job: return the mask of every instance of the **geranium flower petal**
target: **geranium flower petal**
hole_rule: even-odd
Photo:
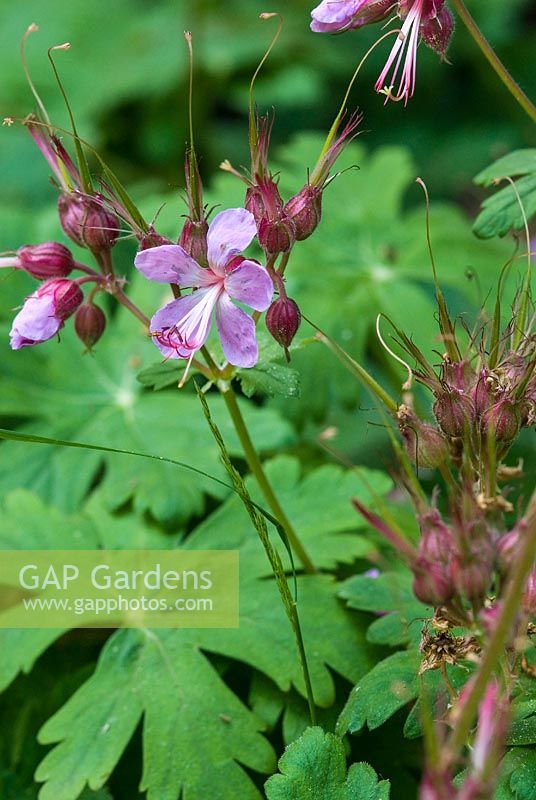
[[[233,298],[258,311],[263,311],[267,309],[271,302],[274,290],[273,283],[266,269],[252,261],[244,260],[237,268],[227,275],[224,281],[225,290]]]
[[[246,368],[254,366],[258,359],[258,350],[254,320],[242,310],[233,304],[225,292],[218,300],[216,308],[216,320],[225,358],[233,365]]]
[[[40,297],[35,293],[27,298],[22,309],[14,319],[10,335],[12,349],[19,349],[24,346],[45,341],[51,338],[59,331],[63,324],[62,320],[55,316],[54,295],[47,295]]]
[[[206,285],[206,280],[210,278],[209,271],[203,269],[195,260],[190,257],[180,245],[163,245],[138,252],[135,258],[135,266],[144,276],[153,281],[165,283],[175,283],[185,288],[190,287],[196,287]]]
[[[311,29],[315,32],[335,32],[340,30],[350,23],[353,17],[368,0],[323,0],[311,13],[312,18]]]
[[[210,328],[213,310],[219,295],[222,290],[220,286],[215,286],[198,290],[189,295],[172,301],[155,313],[151,321],[150,330],[155,343],[168,357],[181,358],[186,358],[205,344]]]
[[[256,225],[253,215],[244,208],[234,208],[220,212],[213,220],[210,225],[207,237],[207,250],[209,266],[219,275],[223,275],[225,266],[231,258],[242,252],[251,242],[256,234]]]

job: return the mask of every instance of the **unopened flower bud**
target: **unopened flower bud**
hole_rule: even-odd
[[[54,316],[64,320],[73,314],[83,301],[83,293],[79,285],[74,281],[67,279],[53,279],[43,284],[38,291],[39,297],[51,296],[53,300]]]
[[[437,428],[420,420],[408,406],[402,404],[397,413],[399,429],[403,438],[406,450],[413,463],[422,468],[435,468],[448,461],[449,455],[449,447],[444,437]]]
[[[266,253],[270,256],[276,256],[280,254],[289,252],[293,245],[296,239],[296,233],[294,224],[291,219],[283,214],[275,219],[263,218],[258,225],[258,239],[261,246]]]
[[[425,44],[435,51],[439,55],[441,59],[445,59],[454,29],[454,19],[450,11],[445,4],[437,13],[423,20],[419,28],[420,35]]]
[[[104,313],[100,307],[91,302],[89,302],[80,306],[76,314],[74,322],[75,330],[78,337],[84,344],[89,351],[94,345],[98,342],[104,332],[106,325],[106,318]]]
[[[447,436],[456,437],[463,437],[465,432],[469,429],[473,422],[475,417],[475,411],[473,403],[468,396],[458,391],[445,391],[438,396],[434,406],[434,413],[441,428]]]
[[[27,245],[20,248],[17,253],[18,258],[21,268],[39,280],[46,280],[52,278],[63,278],[70,274],[75,264],[70,250],[61,243],[53,242],[46,242],[38,245]]]
[[[424,556],[433,561],[445,564],[449,563],[454,547],[452,532],[443,520],[439,512],[436,508],[430,508],[418,518],[421,534],[421,539],[419,545],[419,555]]]
[[[246,191],[245,204],[245,208],[252,213],[258,227],[263,219],[277,219],[280,215],[283,208],[283,202],[276,182],[270,177],[265,177],[256,184],[249,187]]]
[[[170,239],[157,233],[152,225],[150,225],[147,232],[140,237],[139,242],[139,250],[144,250],[159,246],[172,244]]]
[[[284,210],[286,214],[292,221],[295,227],[295,236],[297,241],[302,241],[308,238],[314,231],[320,222],[322,210],[322,193],[317,187],[307,184],[301,189],[299,193],[292,197],[285,206]]]
[[[187,218],[180,236],[178,243],[195,261],[204,266],[207,264],[207,242],[208,224],[205,219],[197,221]]]
[[[496,399],[494,388],[494,381],[487,370],[483,369],[480,374],[477,383],[473,392],[473,400],[476,412],[479,416],[485,413],[494,403]]]
[[[58,197],[58,209],[61,225],[66,234],[77,244],[82,247],[86,247],[93,252],[108,250],[113,247],[119,235],[119,221],[115,215],[103,206],[98,195],[94,197],[77,193],[64,193]]]
[[[279,297],[270,306],[266,314],[266,326],[273,337],[283,348],[288,349],[301,323],[301,314],[298,306],[295,301],[287,297]]]
[[[485,434],[491,437],[498,443],[509,444],[514,440],[520,430],[521,422],[521,416],[519,408],[507,399],[503,399],[493,405],[482,417],[482,429]]]
[[[413,589],[415,595],[421,602],[435,606],[442,605],[452,598],[454,594],[454,587],[451,578],[449,569],[443,565],[423,556],[419,556],[411,567],[414,574]]]

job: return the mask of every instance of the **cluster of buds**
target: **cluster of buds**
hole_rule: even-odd
[[[475,502],[471,492],[466,492],[459,507],[452,510],[450,523],[445,522],[438,510],[434,507],[426,509],[418,516],[421,536],[415,556],[410,559],[410,566],[414,574],[413,592],[422,602],[438,607],[446,605],[455,598],[470,601],[473,609],[481,608],[484,604],[492,582],[497,553],[497,535],[493,527],[488,524],[485,513]]]
[[[479,366],[474,368],[468,358],[453,361],[446,355],[438,376],[428,364],[425,370],[416,372],[416,377],[431,390],[434,396],[433,409],[435,424],[423,421],[406,405],[400,407],[398,413],[398,425],[405,442],[407,451],[414,463],[423,467],[437,467],[447,463],[450,457],[458,464],[463,456],[469,457],[477,478],[491,448],[497,459],[504,458],[522,427],[530,427],[536,423],[536,379],[533,375],[536,363],[535,341],[530,339],[523,344],[521,352],[509,351],[492,366],[481,357]]]
[[[88,281],[98,279],[86,275],[72,280],[69,276],[73,270],[80,269],[86,271],[83,265],[76,263],[69,249],[59,242],[46,242],[36,245],[27,245],[20,248],[14,255],[0,258],[0,267],[20,269],[42,282],[36,291],[26,298],[24,305],[13,321],[10,337],[12,349],[16,350],[44,342],[56,336],[70,317],[76,313],[75,328],[79,337],[89,349],[96,343],[104,331],[106,320],[102,310],[91,302],[83,306],[84,296],[81,286]]]

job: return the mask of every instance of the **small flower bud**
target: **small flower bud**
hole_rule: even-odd
[[[273,338],[287,351],[301,323],[301,314],[298,306],[295,301],[287,297],[278,297],[269,308],[266,314],[266,325]]]
[[[475,411],[473,403],[469,397],[458,391],[445,391],[438,396],[434,406],[434,413],[442,430],[447,436],[456,437],[463,437],[465,432],[469,429],[473,422],[475,417]]]
[[[527,581],[522,601],[523,611],[530,616],[536,616],[536,570],[532,570]]]
[[[482,429],[485,434],[493,437],[496,442],[504,444],[510,444],[515,438],[520,430],[521,422],[521,416],[519,408],[507,399],[503,399],[493,405],[482,417]]]
[[[448,568],[424,556],[419,556],[411,567],[414,574],[413,589],[414,594],[421,602],[435,606],[442,605],[452,598],[454,594],[454,588]]]
[[[64,321],[73,314],[83,301],[83,293],[79,285],[74,281],[67,279],[52,279],[42,285],[38,291],[39,298],[52,295],[53,302],[54,316]]]
[[[496,399],[494,388],[494,381],[487,370],[483,369],[480,374],[477,383],[473,392],[473,400],[475,407],[476,413],[480,416],[486,412],[494,403]]]
[[[84,344],[89,351],[94,345],[98,342],[104,332],[106,325],[106,318],[101,308],[93,303],[89,302],[80,306],[75,316],[74,325],[77,336]]]
[[[275,219],[263,218],[258,225],[258,239],[261,246],[266,253],[271,256],[276,256],[280,254],[289,252],[293,245],[296,239],[296,233],[294,224],[291,219],[283,214]]]
[[[437,428],[420,420],[408,406],[401,405],[397,413],[399,429],[404,440],[406,450],[413,463],[422,468],[435,468],[447,462],[449,458],[449,448],[446,440]]]
[[[208,224],[205,219],[197,221],[187,218],[180,236],[178,243],[193,259],[203,266],[207,266],[207,242]]]
[[[454,19],[449,9],[444,4],[441,9],[435,14],[423,20],[420,26],[419,31],[421,37],[425,44],[436,52],[442,60],[445,59],[454,29]]]
[[[139,249],[144,250],[159,246],[172,244],[170,239],[157,233],[152,225],[149,225],[148,231],[139,237]]]
[[[20,248],[17,254],[20,265],[24,270],[39,280],[46,280],[52,278],[63,278],[70,274],[74,266],[73,256],[67,247],[57,242],[46,242],[38,245],[27,245]]]
[[[64,193],[58,197],[58,209],[61,225],[66,234],[77,244],[82,247],[86,247],[94,252],[109,250],[115,243],[119,234],[119,222],[116,216],[103,206],[98,195],[92,197],[77,193]]]
[[[278,219],[283,208],[283,202],[276,182],[270,177],[266,177],[258,180],[258,183],[249,187],[246,191],[245,204],[245,208],[252,213],[258,226],[259,226],[262,220],[267,219],[274,220]]]
[[[421,532],[421,539],[419,545],[419,555],[427,557],[431,560],[447,565],[450,560],[454,547],[452,532],[444,522],[439,512],[436,508],[431,508],[419,516],[418,520]]]
[[[290,199],[285,206],[284,210],[286,214],[292,221],[295,227],[295,235],[297,241],[302,241],[308,238],[314,231],[320,222],[322,210],[322,193],[317,187],[307,184],[302,188],[300,192]]]

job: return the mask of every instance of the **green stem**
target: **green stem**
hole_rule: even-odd
[[[465,745],[479,705],[489,680],[504,654],[505,646],[511,634],[528,576],[533,566],[536,555],[536,497],[533,495],[528,512],[524,545],[514,566],[504,598],[503,606],[487,648],[484,653],[471,690],[462,707],[454,726],[447,751],[450,758],[456,758],[458,753]]]
[[[251,439],[231,385],[221,392],[237,433],[241,442],[249,468],[254,475],[263,494],[270,508],[284,529],[292,549],[300,561],[306,573],[315,573],[316,569],[294,529],[292,524],[286,515],[279,502],[266,476],[261,462]]]
[[[462,0],[453,0],[453,4],[458,14],[472,37],[500,79],[517,102],[534,122],[536,122],[536,108],[507,70],[483,34]]]

